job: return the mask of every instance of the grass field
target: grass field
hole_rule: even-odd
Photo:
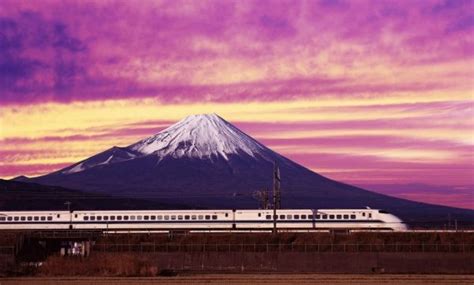
[[[79,285],[94,284],[105,285],[138,284],[209,284],[214,285],[251,284],[255,285],[264,284],[317,284],[321,285],[338,284],[382,284],[386,285],[435,284],[474,284],[474,275],[339,275],[317,274],[232,274],[220,274],[200,275],[151,278],[136,278],[132,277],[124,278],[90,278],[84,277],[76,278],[72,277],[58,278],[8,278],[0,279],[0,285],[49,285],[62,284]]]

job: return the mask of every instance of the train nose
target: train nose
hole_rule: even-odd
[[[404,231],[408,230],[408,226],[399,218],[394,215],[389,215],[388,221],[393,224],[393,229],[396,231]]]
[[[404,231],[408,230],[408,227],[405,223],[401,222],[400,222],[396,228],[397,231]]]

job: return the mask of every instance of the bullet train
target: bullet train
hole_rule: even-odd
[[[270,230],[274,227],[274,219],[273,210],[151,210],[129,211],[44,211],[0,212],[0,230],[74,230],[135,231],[163,231],[167,232],[178,231],[247,231]],[[376,230],[405,231],[407,227],[404,222],[394,215],[383,210],[373,209],[320,209],[316,210],[306,209],[278,209],[276,213],[276,226],[278,230],[292,231],[305,230]]]

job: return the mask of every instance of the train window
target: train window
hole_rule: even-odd
[[[79,215],[75,214],[75,218],[79,217],[77,216]]]
[[[30,216],[28,216],[27,219],[28,221],[32,221],[32,217]]]
[[[271,219],[271,215],[266,215],[266,219],[269,220]]]
[[[103,216],[103,220],[107,221],[109,218],[108,216]]]
[[[327,219],[328,217],[328,215],[322,215],[322,219]]]
[[[349,215],[343,215],[344,220],[345,219],[349,219]]]
[[[316,216],[315,214],[315,219],[319,219],[317,220],[321,219],[321,215],[317,214]]]
[[[185,215],[184,218],[185,220],[189,220],[190,218],[190,216],[189,215]]]
[[[136,218],[136,217],[132,215],[131,217],[130,215],[130,220],[135,220]]]
[[[118,216],[115,218],[119,221],[122,220],[122,216]]]
[[[95,216],[90,216],[90,220],[93,221],[95,220]]]
[[[142,220],[142,216],[137,216],[137,220]]]
[[[47,219],[48,221],[52,221],[52,216],[48,216]]]
[[[306,215],[301,215],[301,219],[306,219]]]
[[[341,219],[342,217],[342,215],[336,215],[337,220],[338,219]]]
[[[372,218],[372,214],[370,212],[368,215],[368,218]]]
[[[228,213],[225,213],[225,217],[228,217]]]
[[[97,220],[100,221],[102,220],[102,216],[97,216]]]
[[[182,215],[178,215],[178,220],[183,220],[183,216]]]
[[[144,220],[149,220],[149,216],[145,215],[144,218]]]
[[[329,215],[329,219],[334,219],[335,217],[335,215]]]
[[[156,216],[155,215],[151,215],[150,218],[151,220],[155,220],[156,218]]]
[[[261,213],[258,213],[258,217],[261,217]]]
[[[210,218],[210,215],[205,215],[205,219],[208,220],[210,220],[211,216]]]
[[[57,218],[60,218],[60,214],[57,214]]]
[[[14,219],[14,221],[18,221],[19,219],[19,217],[15,216]]]
[[[123,220],[129,220],[129,216],[123,216]]]
[[[163,218],[163,216],[159,215],[157,217],[158,220],[162,220]],[[169,218],[169,216],[164,216],[164,219],[168,220]]]
[[[176,215],[171,215],[171,220],[176,220]]]
[[[204,218],[204,216],[203,215],[199,215],[198,218],[199,220],[203,220]]]
[[[22,220],[20,221],[25,221],[26,218],[23,216],[22,215],[20,219]]]
[[[292,215],[287,215],[287,219],[292,219]]]
[[[353,215],[350,215],[351,220],[352,219],[356,219],[356,215],[355,214],[351,214]]]
[[[285,219],[285,215],[280,215],[280,219],[283,219],[281,220]]]
[[[197,216],[196,215],[192,215],[191,218],[192,220],[196,220],[197,218]]]
[[[171,218],[167,215],[165,215],[164,218],[164,220],[169,220]]]
[[[40,218],[41,221],[45,221],[46,219],[46,217],[42,216]]]
[[[115,216],[110,216],[110,220],[113,221],[115,220]]]
[[[9,221],[12,221],[12,217],[7,217],[8,222]]]
[[[0,221],[5,221],[7,219],[4,217],[0,217]]]
[[[364,213],[363,211],[362,216],[366,217],[364,216],[366,215],[365,212]]]
[[[212,215],[212,219],[215,220],[219,217],[216,215]]]
[[[299,219],[301,217],[298,215],[294,215],[294,219]]]

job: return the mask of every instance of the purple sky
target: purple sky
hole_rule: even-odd
[[[280,153],[326,176],[387,194],[428,202],[474,208],[473,154],[474,134],[473,98],[474,58],[474,1],[383,0],[379,1],[293,1],[18,1],[2,0],[0,4],[0,131],[0,177],[44,174],[92,155],[113,145],[127,145],[152,134],[189,114],[215,112]]]

